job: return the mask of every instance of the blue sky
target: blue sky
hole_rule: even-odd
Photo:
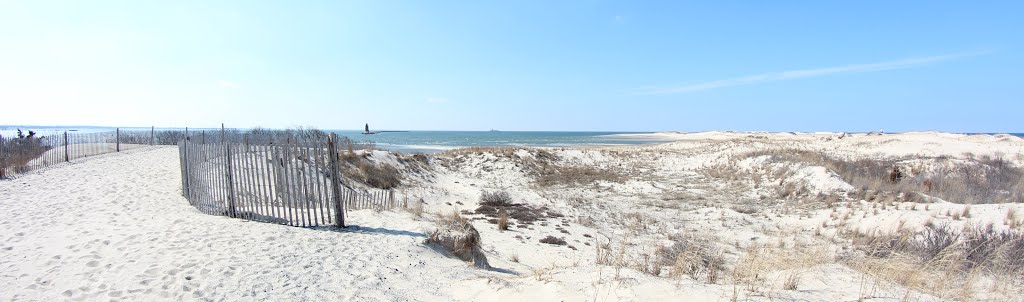
[[[366,121],[376,128],[420,130],[550,130],[677,131],[727,130],[810,131],[937,130],[959,132],[1024,132],[1024,31],[1024,2],[858,1],[645,2],[629,1],[92,1],[0,0],[0,125],[189,126],[278,127],[309,126],[331,129],[359,129]]]

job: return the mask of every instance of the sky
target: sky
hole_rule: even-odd
[[[0,0],[0,125],[62,125],[196,127],[316,127],[324,129],[359,129],[367,122],[375,129],[430,130],[660,131],[875,131],[1024,132],[1024,2],[1012,1],[321,1],[92,1]]]

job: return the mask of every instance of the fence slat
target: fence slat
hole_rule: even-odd
[[[262,219],[262,218],[258,204],[259,200],[258,189],[255,185],[255,177],[252,157],[256,154],[250,150],[248,144],[246,144],[244,149],[240,150],[243,156],[241,159],[242,164],[245,168],[242,172],[245,180],[244,184],[246,188],[247,209],[251,220]]]
[[[294,199],[292,187],[294,182],[292,178],[292,173],[291,169],[293,165],[291,162],[291,154],[289,146],[291,144],[286,144],[282,146],[283,152],[282,160],[284,175],[284,187],[286,199],[285,203],[288,214],[289,225],[296,225],[294,218],[297,217],[294,208]]]
[[[307,198],[311,207],[311,221],[312,225],[318,225],[322,224],[320,217],[322,217],[322,211],[319,206],[319,202],[321,198],[318,194],[318,188],[316,174],[318,173],[314,155],[315,153],[314,149],[310,146],[309,139],[305,142],[306,156],[307,178],[308,194]]]
[[[304,140],[298,140],[296,145],[299,153],[297,159],[299,164],[300,172],[298,175],[302,191],[302,203],[299,205],[304,207],[304,216],[303,218],[306,225],[309,226],[313,224],[312,215],[312,204],[309,199],[310,195],[309,191],[308,180],[309,173],[308,169],[309,165],[305,158],[308,154],[306,148],[303,144]]]
[[[285,187],[284,164],[282,159],[283,157],[283,149],[279,146],[273,146],[273,156],[272,165],[274,169],[275,181],[276,210],[279,212],[278,216],[286,221],[286,224],[290,224],[290,222],[287,215]]]
[[[198,146],[203,150],[199,155],[198,161],[203,166],[201,171],[203,179],[203,186],[207,189],[203,197],[205,200],[206,206],[206,210],[216,215],[221,215],[215,212],[216,205],[216,201],[219,191],[214,181],[215,179],[210,176],[216,174],[215,167],[211,161],[208,150],[210,146],[204,143]]]
[[[309,199],[309,193],[307,185],[308,174],[308,163],[304,157],[308,154],[306,149],[301,142],[297,142],[297,150],[299,154],[296,155],[298,163],[299,172],[298,177],[299,182],[301,183],[302,197],[300,205],[304,207],[303,219],[305,225],[307,226],[311,225],[311,211]]]
[[[324,176],[322,171],[323,153],[323,142],[318,141],[314,143],[315,151],[314,163],[316,168],[315,171],[315,178],[317,190],[318,202],[320,210],[320,225],[327,225],[330,217],[330,209],[327,201],[330,200],[327,191],[327,187],[324,181]]]
[[[323,147],[322,142],[318,141],[313,143],[315,156],[314,157],[314,162],[315,170],[314,179],[317,190],[317,195],[318,205],[320,212],[320,225],[327,225],[329,216],[329,208],[327,205],[328,195],[326,191],[327,187],[323,181],[324,176],[322,171],[323,153]]]
[[[229,149],[231,150],[233,183],[235,191],[234,196],[236,199],[236,210],[239,215],[245,219],[252,220],[253,217],[249,203],[251,199],[247,195],[249,191],[246,184],[245,169],[242,157],[245,156],[243,148],[231,148],[229,143]]]
[[[221,181],[224,177],[217,177],[221,175],[220,166],[217,162],[217,158],[213,156],[212,151],[216,149],[215,145],[203,143],[205,160],[204,163],[209,167],[207,177],[213,192],[211,201],[211,205],[215,207],[212,209],[218,212],[222,212],[223,208],[221,204],[223,200],[222,197],[223,187],[224,187]],[[219,213],[216,215],[226,215],[226,213]]]
[[[190,175],[191,183],[190,185],[192,189],[191,196],[196,199],[195,204],[199,205],[199,208],[201,212],[207,213],[205,194],[208,194],[209,189],[205,184],[205,179],[203,172],[209,170],[202,167],[203,163],[201,160],[202,156],[202,146],[198,145],[191,141],[190,142]]]
[[[222,173],[216,163],[217,158],[214,156],[213,151],[217,148],[212,144],[203,144],[205,151],[204,149],[205,164],[209,167],[207,175],[208,178],[207,183],[213,188],[210,202],[212,207],[211,210],[220,215],[227,215],[224,211],[222,194],[223,190],[222,177],[218,177]]]
[[[266,184],[264,196],[266,198],[265,202],[266,202],[267,213],[276,217],[280,217],[277,211],[277,207],[273,205],[276,200],[275,182],[274,173],[271,169],[273,165],[273,146],[262,146],[263,153],[265,157],[262,161],[266,173],[265,182]]]
[[[222,143],[226,158],[225,157],[226,163],[226,175],[228,199],[228,210],[230,214],[230,217],[238,217],[237,206],[237,198],[233,168],[233,157],[231,148],[231,144]]]
[[[273,203],[276,201],[275,180],[272,162],[273,155],[272,154],[273,146],[262,146],[261,148],[264,152],[264,157],[261,161],[263,165],[263,169],[266,173],[264,178],[265,188],[266,207],[267,213],[276,217],[280,217],[276,212],[276,208]]]
[[[240,184],[243,188],[242,196],[244,196],[246,210],[245,212],[251,221],[259,218],[258,213],[255,207],[251,173],[251,168],[249,159],[251,156],[247,148],[237,148],[236,160],[237,160],[239,164],[240,170],[238,170],[241,178]]]

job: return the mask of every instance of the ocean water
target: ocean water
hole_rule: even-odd
[[[659,143],[665,141],[616,137],[615,134],[633,134],[645,132],[557,132],[535,131],[421,131],[399,132],[383,132],[371,135],[365,135],[356,130],[325,130],[351,139],[356,142],[373,143],[377,148],[412,153],[416,152],[429,153],[465,147],[484,146],[566,147],[581,146],[627,145]],[[112,127],[73,126],[51,127],[32,126],[28,127],[0,126],[0,135],[13,136],[17,129],[36,131],[40,136],[59,135],[65,131],[72,131],[76,133],[91,133],[115,131]],[[121,127],[121,131],[150,131],[149,127]],[[194,132],[205,131],[215,133],[220,129],[211,129],[189,128]],[[155,130],[182,130],[185,128],[157,128]]]
[[[377,148],[411,153],[416,152],[429,153],[465,147],[484,146],[517,146],[550,148],[584,146],[630,145],[662,143],[666,141],[647,139],[640,139],[616,136],[616,134],[641,134],[650,132],[569,132],[525,131],[421,131],[399,132],[383,132],[371,135],[364,135],[358,130],[326,130],[359,142],[373,143]],[[30,126],[32,127],[0,126],[0,135],[12,136],[17,128],[34,130],[41,135],[58,135],[65,131],[74,131],[78,133],[87,133],[113,131],[113,127],[70,126],[48,127]],[[122,127],[126,131],[149,131],[150,127]],[[220,129],[206,129],[190,128],[190,130],[215,132]],[[156,130],[183,130],[183,128],[156,128]],[[1024,133],[1009,133],[1017,136],[1024,137]]]
[[[534,131],[421,131],[399,132],[384,132],[371,135],[362,134],[361,131],[342,131],[332,131],[340,136],[345,136],[357,142],[372,142],[377,148],[407,152],[418,152],[429,153],[465,147],[486,146],[514,146],[554,148],[561,147],[589,146],[626,145],[648,144],[665,142],[661,140],[639,139],[614,136],[618,134],[636,134],[645,132],[556,132]]]

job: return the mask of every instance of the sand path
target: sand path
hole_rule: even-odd
[[[423,240],[422,225],[395,213],[354,212],[350,219],[362,227],[343,232],[326,229],[308,229],[253,222],[201,214],[181,197],[177,150],[173,147],[155,147],[130,153],[97,158],[0,182],[0,292],[0,300],[284,300],[438,300],[446,286],[435,281],[464,279],[477,274],[460,262],[440,256],[419,244]]]

